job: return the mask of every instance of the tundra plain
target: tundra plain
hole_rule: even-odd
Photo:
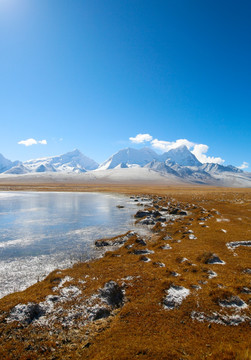
[[[107,184],[39,183],[7,184],[1,183],[0,190],[69,191],[101,191],[127,194],[140,205],[134,221],[145,223],[152,231],[146,238],[132,232],[110,239],[105,239],[96,243],[98,252],[100,248],[108,250],[102,258],[83,263],[77,263],[71,269],[53,271],[44,281],[39,282],[22,292],[10,294],[0,300],[0,359],[181,359],[251,359],[250,339],[251,335],[251,265],[250,256],[251,234],[251,189],[223,188],[196,186],[168,186]]]

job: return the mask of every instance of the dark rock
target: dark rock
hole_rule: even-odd
[[[147,262],[151,261],[150,260],[149,258],[145,256],[141,256],[140,259],[140,261]]]
[[[223,262],[216,254],[212,254],[209,259],[207,259],[205,263],[208,264],[224,264],[224,260]]]
[[[245,287],[244,286],[241,290],[241,292],[247,294],[251,294],[251,288]]]
[[[124,299],[124,295],[122,289],[117,283],[113,281],[110,281],[105,284],[104,288],[100,289],[100,296],[103,300],[107,302],[107,304],[113,307],[118,307],[122,306]]]
[[[143,246],[144,246],[148,245],[146,243],[143,239],[137,239],[136,242],[137,243]]]
[[[180,215],[184,216],[188,215],[186,211],[180,209],[180,208],[176,208],[170,211],[171,216],[172,215]]]
[[[154,211],[152,214],[152,216],[156,218],[161,216],[161,213],[158,211]]]
[[[227,307],[245,307],[246,305],[244,301],[237,296],[232,296],[230,297],[225,299],[219,300],[219,305]]]
[[[251,274],[251,269],[249,268],[246,269],[245,270],[244,268],[243,273],[247,274]]]
[[[38,304],[33,303],[29,303],[27,304],[19,304],[13,308],[10,314],[10,319],[13,321],[19,321],[24,324],[28,324],[33,323],[31,322],[38,319],[42,316],[45,315],[46,311]]]
[[[146,249],[136,249],[132,252],[136,255],[143,255],[153,253],[153,251]]]
[[[155,223],[155,221],[150,217],[147,218],[140,221],[140,223],[144,225],[154,225]]]
[[[170,214],[174,215],[177,215],[179,213],[180,209],[176,208],[172,210],[171,209]]]
[[[160,222],[165,222],[166,220],[166,218],[164,217],[159,217],[157,220]]]
[[[92,309],[91,311],[91,315],[89,316],[89,320],[96,321],[94,320],[98,320],[100,319],[109,317],[111,313],[110,312],[107,308],[102,307],[100,308]]]
[[[112,245],[110,241],[102,240],[103,241],[98,240],[96,242],[95,240],[95,245],[96,247],[100,247],[111,246]]]
[[[140,210],[136,212],[138,213],[135,214],[135,218],[142,218],[146,216],[148,216],[152,213],[149,211],[144,211]]]

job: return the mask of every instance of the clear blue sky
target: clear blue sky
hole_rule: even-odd
[[[0,0],[0,153],[12,160],[21,160],[63,153],[77,148],[100,163],[117,150],[129,146],[152,145],[149,143],[132,145],[128,138],[140,134],[149,134],[155,139],[172,142],[178,139],[186,139],[197,144],[205,144],[209,146],[207,155],[225,158],[225,164],[241,165],[244,161],[251,164],[251,5],[251,0],[209,0],[32,0]],[[39,144],[25,146],[17,143],[30,138],[47,141],[47,145]]]

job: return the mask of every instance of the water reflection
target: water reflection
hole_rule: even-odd
[[[125,196],[96,193],[34,193],[28,192],[8,193],[0,192],[0,296],[16,289],[21,289],[35,282],[38,276],[45,275],[40,273],[42,268],[47,273],[57,267],[70,265],[69,261],[76,256],[83,254],[87,257],[93,253],[93,240],[107,236],[113,236],[128,231],[134,227],[132,215],[136,212],[136,205]],[[126,206],[122,209],[116,208],[118,204]]]

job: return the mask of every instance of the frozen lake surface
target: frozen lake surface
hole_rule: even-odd
[[[137,210],[136,203],[125,196],[97,193],[15,192],[0,192],[0,298],[11,292],[22,290],[45,277],[48,273],[55,269],[68,267],[78,260],[87,259],[99,254],[93,245],[96,239],[118,235],[135,228],[133,216]],[[125,208],[117,208],[117,205],[123,205]]]

